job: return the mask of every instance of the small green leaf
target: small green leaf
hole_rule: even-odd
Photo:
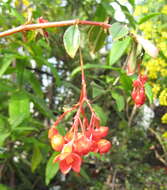
[[[156,16],[161,15],[161,13],[151,13],[149,14],[148,14],[144,16],[141,18],[140,19],[138,22],[139,25],[143,23]]]
[[[117,22],[113,24],[112,25],[109,29],[109,31],[112,36],[113,40],[117,40],[127,35],[129,31],[129,29],[125,26]]]
[[[123,40],[113,42],[111,49],[109,53],[109,65],[112,65],[118,61],[125,52],[129,45],[131,41],[131,39],[132,38],[128,37]]]
[[[41,152],[38,146],[34,145],[32,158],[31,161],[31,168],[32,172],[34,172],[41,162],[43,157],[42,156]]]
[[[103,47],[105,40],[105,39],[107,35],[103,28],[102,27],[92,26],[89,31],[88,36],[89,39],[89,43],[92,53],[94,53],[101,49]]]
[[[23,122],[22,121],[30,116],[30,104],[28,96],[23,92],[18,92],[14,93],[9,101],[9,121],[12,126],[12,128],[14,128],[19,125],[19,124]]]
[[[74,58],[75,55],[80,45],[80,32],[77,25],[72,25],[74,26],[71,26],[65,31],[63,39],[65,48],[67,53],[68,53],[70,57]]]
[[[94,98],[103,94],[104,93],[104,89],[100,86],[95,83],[91,83],[93,84],[91,85],[93,90],[93,98]]]
[[[122,95],[121,95],[115,91],[112,91],[112,96],[116,101],[117,107],[119,112],[123,110],[125,105],[124,99]]]
[[[54,152],[48,161],[46,166],[45,175],[45,182],[47,186],[50,182],[52,178],[53,180],[54,175],[55,176],[59,169],[59,164],[57,163],[53,163],[53,161],[55,157],[56,156],[60,153],[57,152]]]
[[[99,106],[97,104],[93,104],[93,108],[95,112],[100,119],[100,121],[101,125],[105,125],[107,121],[107,116],[103,109]]]
[[[150,104],[154,103],[153,102],[153,95],[152,88],[147,82],[145,85],[145,90],[147,98],[148,97]]]
[[[128,93],[130,94],[128,95],[130,95],[132,88],[132,81],[131,77],[130,77],[125,74],[121,74],[120,78],[120,82],[124,90]]]
[[[0,65],[1,65],[0,68],[0,77],[3,75],[8,68],[10,64],[11,64],[15,57],[15,56],[11,54],[8,54],[4,55],[4,57]]]

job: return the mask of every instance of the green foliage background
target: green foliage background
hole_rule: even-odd
[[[117,30],[109,31],[115,41],[105,36],[109,34],[98,27],[79,26],[81,33],[81,44],[83,55],[89,99],[93,100],[94,108],[101,119],[103,125],[110,126],[110,133],[107,138],[114,143],[111,152],[104,156],[90,154],[85,160],[79,175],[72,172],[64,177],[58,170],[58,165],[53,165],[52,160],[56,154],[51,149],[47,136],[48,129],[53,123],[57,116],[61,114],[65,109],[73,105],[78,101],[80,90],[79,54],[77,53],[73,60],[66,52],[63,43],[63,35],[67,27],[46,29],[49,34],[48,42],[42,35],[40,30],[11,35],[0,39],[0,134],[0,190],[42,190],[65,189],[74,190],[80,189],[97,190],[101,189],[130,190],[155,190],[160,189],[165,190],[167,186],[167,177],[165,171],[167,167],[167,140],[162,137],[166,126],[161,124],[160,119],[163,107],[156,107],[148,101],[146,103],[155,114],[148,127],[139,124],[145,119],[139,115],[145,113],[143,108],[139,109],[132,122],[128,126],[133,105],[130,97],[133,77],[128,77],[122,67],[128,55],[132,40],[129,34],[129,30],[134,32],[143,33],[139,28],[140,24],[150,19],[154,19],[155,25],[160,19],[164,24],[166,20],[165,15],[157,12],[165,5],[165,1],[158,1],[159,9],[152,6],[152,11],[137,18],[132,15],[136,5],[134,0],[124,1],[96,0],[42,0],[8,0],[0,2],[0,32],[26,23],[28,15],[32,12],[32,22],[36,23],[40,16],[49,21],[58,21],[75,19],[99,21],[104,21],[108,20],[110,24],[115,24]],[[126,20],[119,22],[114,16],[116,10],[111,6],[110,2],[118,4],[123,13]],[[58,127],[63,134],[67,128],[71,125],[70,114]],[[147,1],[139,2],[147,7]],[[148,97],[152,100],[149,86]],[[131,7],[130,11],[127,6]]]

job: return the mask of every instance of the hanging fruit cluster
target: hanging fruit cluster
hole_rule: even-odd
[[[76,172],[80,172],[80,168],[82,163],[82,157],[86,155],[90,152],[93,152],[103,154],[109,152],[111,147],[111,143],[103,137],[107,136],[109,128],[106,126],[100,126],[100,120],[97,116],[92,107],[87,97],[86,86],[83,68],[83,64],[81,60],[82,80],[82,87],[79,102],[70,109],[65,112],[60,116],[58,118],[49,131],[48,137],[50,140],[52,148],[56,151],[58,151],[61,153],[55,157],[54,162],[59,162],[59,166],[62,173],[66,174],[72,169]],[[71,127],[64,137],[61,135],[56,128],[59,123],[64,117],[65,115],[74,110],[76,110],[76,113],[74,117],[74,121]],[[85,108],[89,108],[89,112]],[[90,117],[86,117],[89,113]]]
[[[147,76],[146,75],[142,75],[140,73],[137,79],[133,81],[133,90],[131,94],[133,100],[136,106],[139,107],[144,104],[146,99],[145,90],[145,86],[144,86],[147,80]]]

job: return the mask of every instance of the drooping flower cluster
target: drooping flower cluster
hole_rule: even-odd
[[[139,107],[145,103],[146,97],[145,92],[145,88],[144,86],[147,80],[147,76],[139,74],[138,78],[137,79],[133,81],[133,90],[131,94],[133,100],[136,106]]]
[[[52,148],[57,151],[61,153],[55,157],[54,162],[59,162],[59,166],[62,173],[66,174],[72,169],[76,172],[80,172],[80,168],[82,163],[82,157],[86,155],[90,152],[93,152],[103,154],[109,152],[111,147],[111,143],[107,140],[103,138],[108,134],[109,127],[104,126],[100,126],[100,120],[97,116],[92,107],[87,97],[86,89],[86,85],[84,77],[83,66],[81,62],[82,76],[82,87],[79,102],[70,109],[65,112],[60,116],[58,118],[49,131],[48,138],[50,139]],[[74,121],[71,127],[65,135],[64,137],[59,133],[56,127],[59,123],[64,117],[65,115],[74,110],[76,110],[76,113],[74,117]],[[86,116],[90,113],[90,117]],[[85,108],[90,108],[88,109]]]

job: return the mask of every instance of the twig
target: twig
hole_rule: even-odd
[[[61,21],[57,22],[40,23],[36,24],[25,24],[8,30],[0,33],[0,37],[2,37],[14,34],[14,33],[27,31],[32,30],[48,28],[55,27],[60,27],[74,25],[78,24],[79,25],[91,25],[103,27],[103,28],[107,29],[112,26],[111,25],[104,22],[97,22],[93,21],[81,20],[76,19],[76,20]]]
[[[129,128],[130,127],[134,117],[135,113],[136,115],[137,108],[135,104],[134,106],[130,116],[128,123]]]
[[[112,190],[114,190],[115,185],[115,181],[117,173],[117,169],[115,169],[112,180]]]

